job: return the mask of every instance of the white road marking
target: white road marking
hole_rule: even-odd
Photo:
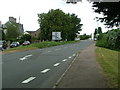
[[[25,57],[24,57],[19,59],[22,61],[26,59]]]
[[[75,54],[72,55],[75,56]]]
[[[60,49],[54,49],[57,51],[58,50],[62,50]]]
[[[25,57],[25,58],[30,57],[33,55],[31,54],[26,56]]]
[[[48,51],[48,53],[51,52],[53,51]]]
[[[71,56],[67,58],[73,58]]]
[[[51,69],[46,69],[42,71],[41,72],[41,73],[45,73],[49,71]]]
[[[25,56],[22,58],[20,58],[21,61],[26,60],[24,59],[28,59],[27,58],[32,56],[32,54]]]
[[[59,63],[54,64],[55,67],[61,64]]]
[[[65,59],[61,61],[63,61],[64,62],[68,60],[66,59]]]
[[[22,82],[24,84],[28,83],[36,78],[37,77],[31,77],[27,79]]]

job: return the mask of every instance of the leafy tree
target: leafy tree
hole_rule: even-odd
[[[22,40],[27,41],[31,41],[32,36],[29,34],[23,34],[21,38]]]
[[[17,23],[11,22],[10,24],[8,23],[5,24],[7,28],[6,39],[8,40],[12,39],[10,40],[14,39],[14,40],[19,36],[18,27]]]
[[[91,35],[86,35],[86,33],[82,35],[80,35],[80,39],[83,40],[91,38]]]
[[[77,35],[75,34],[78,33],[78,31],[81,31],[81,28],[82,24],[80,24],[81,20],[80,18],[76,18],[78,17],[74,14],[73,14],[69,16],[71,17],[71,24],[72,26],[70,31],[69,29],[68,38],[66,38],[70,41],[74,40]]]
[[[101,34],[102,32],[102,28],[100,27],[98,27],[98,34]]]
[[[82,25],[80,23],[81,20],[76,16],[73,14],[74,15],[66,14],[61,10],[59,9],[53,10],[53,9],[51,10],[47,13],[38,14],[39,19],[38,20],[38,21],[40,25],[41,30],[40,35],[40,39],[43,40],[47,40],[51,41],[52,39],[52,32],[61,32],[62,40],[67,40],[65,39],[70,40],[74,40],[72,39],[76,37],[75,33],[76,34],[80,29],[81,31],[81,27]]]
[[[98,33],[97,27],[94,32],[94,38],[96,38],[96,34]]]
[[[100,39],[102,35],[101,36],[102,32],[102,28],[100,27],[98,27],[98,30],[96,27],[94,34],[94,38]]]
[[[112,30],[111,30],[105,33],[103,33],[101,39],[98,40],[96,44],[98,46],[112,49],[119,49],[120,51],[120,30],[118,29],[114,29]]]
[[[120,24],[120,9],[119,11],[120,7],[120,1],[118,2],[100,2],[100,3],[98,2],[94,2],[93,4],[93,8],[95,12],[100,14],[101,13],[105,16],[103,18],[99,18],[100,21],[101,19],[101,21],[106,23],[104,24],[110,26],[108,27],[119,26]]]

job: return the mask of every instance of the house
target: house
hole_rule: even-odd
[[[32,37],[39,38],[40,30],[39,28],[38,30],[34,31],[25,31],[24,34],[30,34]]]
[[[24,33],[24,29],[23,24],[19,23],[21,22],[17,23],[16,18],[12,17],[9,17],[9,21],[6,22],[5,25],[10,24],[14,26],[15,27],[17,27],[13,24],[16,24],[18,27],[18,29],[17,29],[20,34],[23,34]]]

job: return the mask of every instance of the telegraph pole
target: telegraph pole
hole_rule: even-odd
[[[19,17],[19,24],[20,22],[20,15]]]

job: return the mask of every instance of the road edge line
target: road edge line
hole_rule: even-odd
[[[78,55],[78,52],[77,54],[70,64],[69,66],[65,71],[60,77],[57,81],[53,87],[53,89],[57,87],[58,85],[58,84],[64,76],[69,69],[70,69],[72,65],[75,61]]]

